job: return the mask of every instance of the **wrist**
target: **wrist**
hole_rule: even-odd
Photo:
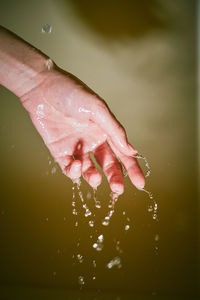
[[[0,26],[0,83],[11,91],[20,98],[31,90],[37,86],[41,84],[44,79],[44,73],[53,67],[53,63],[48,57],[14,34],[5,29]]]

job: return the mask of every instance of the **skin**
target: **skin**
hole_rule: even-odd
[[[113,193],[122,194],[124,190],[124,185],[123,176],[120,163],[124,166],[132,183],[139,189],[144,188],[145,180],[136,158],[137,152],[127,141],[126,133],[124,129],[111,112],[105,102],[76,77],[62,70],[57,66],[45,55],[21,39],[5,29],[0,27],[0,83],[6,87],[18,96],[24,107],[28,112],[33,123],[40,134],[53,157],[57,161],[65,175],[75,181],[82,176],[93,188],[97,188],[101,184],[102,176],[95,168],[94,164],[90,157],[91,151],[107,178]]]

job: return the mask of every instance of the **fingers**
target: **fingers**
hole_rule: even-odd
[[[118,149],[113,144],[111,140],[109,140],[109,143],[113,151],[119,159],[125,168],[130,179],[133,184],[136,188],[140,189],[144,188],[145,182],[145,178],[141,169],[138,163],[136,158],[129,156],[124,155],[118,151]]]
[[[93,162],[92,161],[88,152],[81,157],[82,165],[82,175],[83,177],[89,184],[91,186],[95,189],[101,184],[102,180],[102,176],[96,169]]]
[[[127,141],[126,133],[124,129],[120,124],[110,112],[106,105],[100,100],[96,100],[95,102],[96,104],[95,111],[93,115],[93,121],[97,123],[104,131],[109,137],[112,141],[115,146],[116,147],[117,147],[122,154],[131,156],[137,154],[137,150],[132,147]]]
[[[94,152],[95,158],[102,168],[105,174],[110,185],[111,190],[115,193],[122,194],[124,190],[124,184],[122,172],[119,163],[116,158],[114,154],[110,148],[107,143],[103,143],[103,144],[96,148]]]
[[[68,177],[74,182],[78,180],[81,176],[81,161],[79,160],[74,160],[72,156],[65,156],[63,157],[57,158],[56,160],[59,164],[64,174]]]
[[[140,167],[138,163],[136,158],[126,156],[122,155],[119,158],[122,163],[124,166],[131,181],[135,187],[139,189],[143,189],[145,184],[145,179]]]
[[[82,175],[84,179],[88,182],[89,185],[95,189],[100,185],[102,180],[102,176],[96,169],[90,157],[89,153],[87,153],[83,155],[78,155],[75,160],[74,160],[72,156],[67,156],[61,157],[56,160],[59,164],[64,174],[68,177],[74,182],[78,180],[81,176]]]

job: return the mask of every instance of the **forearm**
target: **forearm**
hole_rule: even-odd
[[[37,86],[42,82],[44,77],[43,75],[45,71],[47,71],[52,63],[48,57],[14,34],[4,28],[0,26],[0,84],[7,88],[19,97],[21,97],[32,89]]]

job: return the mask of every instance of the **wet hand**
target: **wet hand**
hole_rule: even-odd
[[[123,128],[110,111],[105,102],[82,82],[72,75],[60,69],[55,65],[49,71],[45,71],[41,83],[33,89],[20,97],[24,106],[29,113],[33,123],[42,137],[45,143],[55,160],[60,166],[64,174],[75,181],[82,176],[94,189],[101,184],[102,178],[101,173],[97,171],[89,154],[92,152],[107,178],[111,189],[115,193],[122,194],[124,190],[124,183],[122,171],[119,160],[125,168],[132,183],[139,189],[144,188],[145,180],[136,158],[137,152],[127,141],[125,130]]]

